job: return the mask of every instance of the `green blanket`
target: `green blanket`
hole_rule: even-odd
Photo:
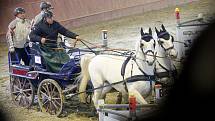
[[[47,70],[51,72],[57,73],[58,72],[59,72],[63,65],[69,61],[70,59],[66,52],[64,51],[66,50],[55,50],[52,48],[44,46],[41,46],[41,50],[42,56],[45,62]]]

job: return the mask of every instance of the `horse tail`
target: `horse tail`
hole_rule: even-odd
[[[80,81],[79,88],[79,92],[83,92],[86,91],[87,86],[89,79],[90,81],[89,69],[88,71],[88,66],[91,61],[92,58],[95,57],[95,54],[86,54],[82,56],[81,59],[80,65],[81,67],[81,74],[76,78]],[[79,93],[79,98],[80,102],[85,103],[86,103],[86,97],[87,97],[86,93],[81,93],[80,95]]]

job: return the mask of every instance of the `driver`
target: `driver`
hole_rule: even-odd
[[[69,57],[64,50],[58,50],[57,45],[57,38],[59,33],[67,37],[74,39],[76,39],[76,41],[80,40],[79,36],[77,34],[70,31],[65,28],[59,23],[51,18],[53,17],[53,13],[50,11],[46,11],[44,14],[42,21],[35,25],[31,32],[29,36],[31,41],[35,42],[39,42],[42,49],[42,55],[44,59],[46,64],[46,68],[50,71],[55,72],[59,72],[60,67],[69,61]]]
[[[6,34],[7,41],[9,45],[9,50],[11,54],[10,54],[11,56],[12,64],[15,64],[15,60],[20,62],[21,58],[25,65],[29,65],[29,63],[30,59],[29,59],[24,47],[25,43],[29,40],[27,38],[30,32],[30,25],[31,27],[30,20],[28,19],[26,19],[25,13],[25,9],[21,7],[16,7],[14,11],[14,15],[16,18],[9,24],[8,29],[7,36]],[[18,55],[18,59],[17,57]],[[28,50],[28,47],[27,48]]]
[[[44,13],[43,20],[39,22],[39,23],[35,25],[29,36],[31,41],[36,42],[41,42],[39,43],[43,44],[47,41],[49,41],[49,43],[52,43],[54,49],[55,48],[57,47],[57,41],[58,33],[59,33],[65,36],[73,39],[80,40],[79,35],[70,31],[65,28],[59,23],[51,18],[53,17],[53,13],[51,11],[47,11]]]

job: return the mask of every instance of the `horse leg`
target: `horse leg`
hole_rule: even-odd
[[[93,100],[95,108],[98,109],[98,100],[100,99],[102,91],[102,89],[98,89],[94,91]]]
[[[123,98],[125,104],[128,104],[129,103],[128,98],[129,97],[128,93],[124,92],[119,92],[122,94],[122,98]]]
[[[120,91],[117,96],[117,99],[116,104],[121,104],[122,102],[122,93]]]
[[[90,74],[93,76],[91,76],[91,80],[94,87],[95,88],[102,87],[104,84],[104,82],[100,76],[96,74],[93,75],[94,74]],[[94,94],[92,98],[92,99],[94,103],[94,105],[97,110],[98,106],[98,100],[101,99],[103,89],[101,88],[94,90]]]
[[[110,86],[108,87],[104,87],[102,91],[101,97],[100,98],[105,100],[106,96],[107,93],[111,91],[110,90],[113,88]],[[104,86],[107,85],[105,82]]]

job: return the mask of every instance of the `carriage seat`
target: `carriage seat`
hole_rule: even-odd
[[[78,73],[80,70],[79,64],[80,56],[79,54],[76,54],[74,58],[70,58],[68,54],[66,53],[65,52],[63,48],[54,48],[53,51],[49,49],[47,50],[46,50],[39,45],[39,43],[37,43],[31,42],[30,44],[29,42],[30,52],[32,56],[32,59],[33,65],[41,67],[44,69],[45,69],[49,72],[58,73],[64,74],[62,73]],[[74,53],[81,50],[78,49],[73,51]],[[47,54],[43,51],[48,51],[49,53]],[[62,59],[63,58],[67,58],[66,60]],[[61,62],[61,58],[63,61],[64,62]],[[58,61],[59,59],[60,61]],[[55,53],[56,52],[58,53]]]

